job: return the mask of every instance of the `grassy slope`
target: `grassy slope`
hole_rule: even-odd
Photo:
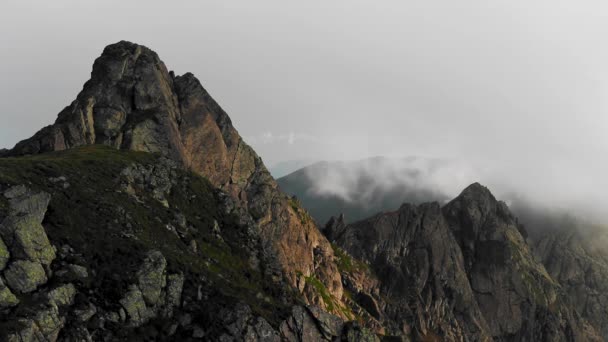
[[[116,303],[132,281],[129,276],[139,264],[143,253],[151,249],[160,249],[167,259],[169,272],[181,271],[188,276],[186,286],[195,287],[191,279],[204,279],[213,284],[208,312],[213,313],[213,304],[219,308],[237,301],[245,301],[257,312],[276,324],[284,315],[287,308],[276,301],[277,291],[262,275],[249,267],[246,256],[240,248],[241,234],[234,218],[225,216],[218,210],[215,191],[207,180],[191,173],[179,171],[180,187],[167,196],[169,209],[145,193],[138,194],[140,201],[120,190],[119,175],[124,168],[134,163],[146,165],[156,161],[158,156],[140,152],[119,151],[103,146],[89,146],[71,150],[17,158],[0,158],[0,186],[4,188],[12,184],[22,184],[51,193],[52,198],[44,223],[47,233],[53,244],[58,247],[68,243],[81,257],[74,261],[96,271],[91,283],[81,285],[101,289],[100,297],[109,305]],[[183,213],[192,229],[188,238],[198,241],[198,253],[189,252],[187,243],[166,228],[167,224],[173,222],[177,213]],[[224,243],[212,235],[213,220],[220,222]],[[53,182],[49,178],[65,176],[70,186],[64,189],[63,182]],[[6,208],[6,202],[0,199],[0,212]]]

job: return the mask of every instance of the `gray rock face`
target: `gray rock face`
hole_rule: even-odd
[[[526,341],[580,341],[599,340],[594,328],[584,319],[557,282],[534,257],[525,237],[526,233],[504,203],[497,201],[486,188],[474,183],[441,209],[438,204],[404,205],[397,211],[386,213],[346,226],[338,219],[331,220],[325,230],[332,240],[352,256],[369,264],[378,279],[376,283],[350,276],[342,276],[354,284],[348,284],[347,289],[355,294],[354,299],[360,307],[380,321],[388,335],[399,335],[416,339]]]
[[[0,236],[8,248],[13,258],[23,259],[38,262],[44,265],[49,265],[55,258],[55,249],[50,243],[44,229],[41,224],[47,209],[50,199],[50,195],[43,192],[35,192],[28,189],[24,186],[15,186],[5,191],[4,197],[8,199],[10,207],[8,215],[0,223]],[[0,257],[7,254],[2,252],[0,247]]]
[[[174,309],[180,306],[182,294],[185,278],[183,274],[171,274],[167,277],[166,298],[166,303],[164,315],[165,317],[169,317],[173,316]]]
[[[381,303],[384,310],[380,317],[388,328],[387,334],[398,335],[418,334],[418,338],[429,338],[436,335],[452,340],[460,340],[469,338],[475,340],[489,340],[487,324],[480,311],[469,284],[461,251],[444,218],[438,204],[425,204],[418,207],[406,203],[398,211],[384,214],[347,226],[334,241],[354,257],[369,263],[380,281],[378,296],[371,293],[370,298]],[[370,308],[363,300],[362,306]]]
[[[521,234],[523,230],[511,213],[505,203],[497,201],[486,188],[478,184],[473,184],[463,191],[461,195],[446,205],[443,209],[444,213],[462,248],[469,279],[477,301],[481,310],[489,325],[492,336],[503,339],[507,336],[513,336],[517,339],[548,340],[587,340],[590,338],[581,333],[583,322],[568,303],[568,298],[561,293],[559,285],[547,272],[542,264],[535,260],[529,246]],[[533,323],[538,317],[542,317],[544,329]]]
[[[608,233],[604,228],[591,226],[577,227],[573,226],[567,229],[553,231],[549,234],[544,234],[535,240],[534,247],[535,253],[545,266],[552,278],[558,281],[578,312],[595,328],[604,340],[608,340],[608,253],[604,247],[608,237]]]
[[[332,261],[332,256],[315,260],[314,248],[319,247],[331,255],[332,251],[327,241],[305,211],[282,194],[259,156],[241,138],[225,111],[216,103],[193,75],[188,73],[178,77],[169,71],[156,53],[146,47],[124,41],[106,47],[94,64],[90,79],[74,101],[60,113],[54,124],[39,131],[32,137],[17,144],[8,154],[16,156],[63,150],[85,145],[102,144],[121,149],[159,153],[185,168],[204,176],[214,185],[227,193],[255,219],[255,226],[269,256],[265,263],[277,263],[270,268],[278,269],[291,285],[296,287],[300,281],[299,273],[319,279],[337,301],[342,301],[342,289],[340,275]],[[306,298],[312,304],[326,305],[317,296]],[[305,295],[313,292],[302,289]],[[318,268],[321,261],[325,264]]]
[[[37,289],[37,287],[47,282],[47,277],[41,264],[39,263],[26,260],[17,260],[9,265],[9,267],[5,270],[4,274],[8,286],[14,291],[21,293],[28,293]]]
[[[377,335],[369,330],[353,324],[346,323],[338,317],[327,313],[315,306],[301,307],[303,306],[295,306],[287,320],[283,321],[279,328],[281,339],[289,342],[304,341],[379,341]]]
[[[10,257],[10,252],[9,254],[8,248],[1,238],[0,239],[0,271],[4,269],[6,266]]]
[[[166,277],[165,273],[166,261],[161,252],[153,251],[147,254],[142,266],[137,272],[138,286],[147,304],[153,306],[157,304],[161,295],[162,290],[166,284]]]
[[[328,340],[323,336],[323,332],[318,330],[314,318],[310,315],[308,313],[306,309],[302,307],[293,307],[292,316],[281,325],[280,330],[285,339],[289,341],[317,341]]]
[[[73,304],[76,293],[77,292],[75,286],[72,284],[65,284],[53,289],[47,293],[47,297],[50,303],[52,303],[57,306],[61,307],[62,306],[69,306]]]
[[[145,323],[151,317],[151,313],[147,307],[145,302],[142,293],[136,286],[132,286],[131,288],[120,301],[120,303],[126,312],[128,316],[129,320],[133,326],[140,326]]]
[[[16,305],[20,302],[17,298],[11,291],[4,283],[0,277],[0,308],[2,308],[11,307]]]
[[[219,341],[257,341],[278,342],[282,340],[279,335],[267,321],[259,317],[255,317],[248,306],[244,305],[238,305],[231,310],[227,310],[221,313],[225,325],[226,333],[220,336]]]

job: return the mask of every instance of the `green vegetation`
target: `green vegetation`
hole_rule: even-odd
[[[305,277],[305,282],[314,288],[316,293],[320,296],[324,303],[328,312],[344,316],[349,320],[353,320],[355,316],[350,308],[343,306],[335,297],[330,294],[328,290],[322,282],[314,276]]]
[[[96,287],[108,301],[117,303],[134,281],[133,275],[147,251],[154,249],[161,251],[167,260],[169,272],[182,272],[190,279],[203,279],[214,284],[211,302],[206,304],[220,308],[243,300],[257,313],[265,317],[271,322],[278,322],[289,310],[287,305],[276,302],[278,287],[259,272],[249,266],[248,255],[242,246],[244,229],[239,229],[234,218],[219,211],[216,191],[206,179],[195,174],[180,170],[170,177],[174,183],[172,190],[166,197],[169,207],[152,197],[152,192],[145,188],[136,190],[135,194],[125,191],[120,174],[124,169],[135,164],[146,166],[157,165],[159,156],[148,153],[116,150],[102,145],[92,145],[65,151],[15,158],[0,158],[0,189],[19,184],[50,193],[52,198],[43,224],[52,243],[59,248],[68,243],[81,257],[76,262],[94,271],[95,276],[86,286]],[[220,224],[223,239],[219,239],[212,231],[215,220]],[[187,221],[180,236],[176,231],[179,225],[177,217],[183,217]],[[8,206],[4,198],[0,195],[0,212]],[[196,252],[189,248],[193,240],[196,245]]]
[[[367,272],[370,270],[369,266],[365,263],[359,260],[354,259],[350,255],[335,244],[331,243],[336,259],[336,263],[340,272],[352,273],[353,272]]]
[[[290,206],[293,210],[298,216],[299,217],[302,224],[305,224],[313,220],[312,219],[312,218],[308,212],[304,209],[302,207],[301,203],[294,197],[290,197],[288,200]]]

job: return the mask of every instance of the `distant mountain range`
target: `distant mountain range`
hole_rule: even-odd
[[[269,167],[269,170],[273,177],[276,179],[280,178],[298,170],[314,163],[314,161],[310,160],[301,159],[299,160],[292,160],[282,161],[274,164]]]
[[[382,211],[393,210],[405,202],[416,204],[435,201],[443,203],[465,186],[475,179],[474,172],[464,164],[456,161],[416,157],[398,158],[375,157],[366,159],[351,161],[326,161],[307,166],[277,180],[282,191],[296,196],[319,223],[324,224],[331,216],[341,213],[345,214],[345,219],[350,222],[365,218]]]

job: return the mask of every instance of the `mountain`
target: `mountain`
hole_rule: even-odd
[[[439,183],[452,182],[462,182],[458,175],[470,172],[454,161],[416,157],[398,159],[383,157],[376,157],[361,160],[322,162],[305,167],[277,180],[281,190],[298,198],[317,222],[324,223],[332,216],[343,212],[348,220],[359,220],[385,210],[393,210],[405,202],[417,204],[430,201],[447,202],[449,197]],[[464,184],[468,184],[465,178]]]
[[[418,205],[404,204],[397,211],[384,213],[347,225],[339,218],[332,218],[324,230],[330,240],[352,256],[368,265],[379,281],[366,296],[365,302],[376,310],[376,317],[395,334],[398,330],[411,332],[421,340],[532,341],[579,341],[602,340],[594,328],[576,309],[572,298],[534,257],[532,249],[525,240],[526,233],[504,203],[496,200],[488,189],[478,184],[473,184],[465,189],[459,196],[442,207],[435,202]],[[359,290],[347,283],[346,289],[361,297]],[[407,321],[405,326],[394,324]]]
[[[42,129],[31,138],[18,143],[9,155],[14,156],[64,150],[91,144],[103,144],[117,149],[158,153],[176,162],[183,168],[205,177],[214,186],[220,189],[245,208],[258,225],[258,232],[269,258],[267,271],[275,277],[282,276],[294,287],[302,282],[296,271],[302,272],[303,276],[314,276],[326,283],[331,294],[340,298],[342,291],[340,279],[333,265],[324,261],[332,258],[331,248],[312,222],[301,217],[300,208],[292,204],[288,198],[277,190],[277,185],[255,152],[242,140],[228,116],[212,98],[192,74],[177,76],[168,70],[157,54],[145,47],[124,41],[106,47],[94,64],[91,77],[73,103],[61,111],[55,124]],[[311,302],[322,304],[307,285],[301,288]],[[317,249],[321,255],[315,258],[312,249]]]
[[[104,201],[103,192],[126,192],[132,194],[131,201],[142,202],[143,208],[114,208],[97,218],[97,212],[107,210],[96,204],[96,198],[67,195],[69,201],[88,202],[92,209],[60,208],[65,222],[80,222],[80,226],[68,228],[86,236],[86,230],[102,223],[119,225],[130,223],[131,229],[143,229],[151,240],[155,235],[150,224],[162,224],[169,231],[180,225],[184,229],[225,231],[220,215],[213,215],[214,223],[194,224],[202,215],[194,208],[188,209],[188,205],[196,206],[203,193],[172,202],[167,196],[172,192],[181,192],[186,183],[175,183],[174,170],[184,170],[184,178],[202,177],[209,187],[221,192],[222,201],[227,201],[223,215],[228,216],[226,227],[239,226],[246,238],[233,241],[220,233],[221,241],[228,241],[249,252],[246,260],[225,260],[236,265],[250,266],[255,272],[242,271],[248,279],[240,282],[253,288],[263,283],[255,278],[256,272],[270,283],[267,288],[284,289],[279,301],[293,292],[299,301],[325,309],[346,319],[347,309],[343,310],[341,277],[333,260],[333,249],[306,213],[294,202],[278,191],[276,183],[254,151],[242,140],[228,116],[212,98],[192,74],[177,76],[170,72],[154,51],[140,45],[123,41],[108,46],[94,63],[91,77],[73,102],[60,112],[55,123],[42,129],[32,137],[20,142],[8,152],[5,169],[12,172],[3,177],[8,192],[15,186],[25,186],[26,192],[50,198],[49,206],[36,204],[35,221],[39,236],[43,236],[40,224],[46,212],[60,210],[53,206],[56,194],[45,185],[33,186],[38,180],[11,174],[23,163],[31,162],[32,166],[23,174],[38,178],[61,178],[72,169],[70,158],[97,166],[100,171],[87,169],[75,174],[62,184],[70,184],[66,191],[99,192],[99,201]],[[95,306],[101,321],[90,333],[97,338],[105,334],[103,319],[119,312],[120,318],[115,324],[136,327],[148,321],[142,301],[131,302],[141,298],[142,285],[125,293],[111,278],[120,278],[119,273],[107,275],[98,273],[91,284],[101,284],[118,292],[112,298],[100,297],[101,305]],[[103,161],[97,161],[96,156],[99,151],[86,149],[92,145],[103,145],[122,151],[149,152],[175,164],[175,168],[167,169],[154,162],[144,163],[128,160],[118,169],[105,168]],[[204,243],[187,234],[180,236],[184,246],[176,242],[175,249],[195,253],[207,253]],[[76,255],[82,255],[89,246],[75,243],[69,238],[59,241],[51,237],[50,243],[57,248],[67,241]],[[199,289],[195,297],[199,301],[207,295],[201,290],[210,286],[198,276],[184,280]],[[11,231],[19,228],[8,223],[3,224],[8,227],[4,238],[12,258],[24,254],[13,250]],[[35,159],[46,155],[55,156],[57,165],[48,170]],[[35,285],[27,286],[27,293],[45,283],[52,270],[48,268]],[[110,198],[107,204],[122,207],[130,198]],[[116,254],[116,263],[133,263],[137,258]],[[123,223],[118,215],[133,219],[138,216],[150,216],[143,221]],[[261,291],[250,295],[260,302],[273,301]],[[163,259],[156,253],[153,264],[163,266],[169,256],[163,253]],[[144,239],[127,230],[117,238]],[[189,259],[179,259],[186,269],[179,269],[184,274],[191,272]],[[20,215],[19,206],[31,207],[27,202],[9,210],[9,215]],[[36,270],[54,265],[50,256],[43,264],[37,263]],[[123,188],[118,187],[124,175],[134,185]],[[239,340],[248,331],[227,331]],[[74,178],[91,181],[79,187],[73,186]],[[55,318],[54,334],[66,318]],[[147,203],[146,198],[160,201],[161,207]],[[116,154],[108,159],[129,159],[123,154]],[[45,230],[65,229],[49,223]],[[110,241],[108,245],[132,244],[128,242]],[[21,316],[10,311],[8,315],[15,321]],[[211,257],[215,263],[224,258],[221,254]],[[78,293],[91,292],[74,284]],[[212,315],[211,306],[199,314]],[[100,173],[107,178],[97,180],[94,171]],[[86,262],[98,262],[94,253]],[[163,267],[151,270],[159,277]],[[138,186],[149,194],[143,197],[138,191]],[[234,289],[238,297],[249,293]],[[31,323],[31,315],[24,313],[23,317]],[[45,337],[51,336],[50,331],[42,331]],[[153,238],[164,241],[163,234]],[[209,188],[203,195],[212,196]],[[319,293],[319,284],[323,284],[323,292]],[[133,171],[127,167],[134,162]],[[238,267],[230,272],[241,272]],[[165,289],[164,274],[161,283]],[[10,287],[18,293],[20,288]],[[61,151],[68,154],[52,154]],[[155,300],[146,305],[157,304]]]
[[[606,339],[603,251],[586,247],[602,235],[540,236],[533,240],[505,203],[496,200],[489,190],[475,182],[450,202],[399,205],[399,210],[382,213],[348,224],[342,216],[332,218],[321,230],[297,198],[285,196],[256,153],[243,141],[230,119],[192,74],[174,75],[151,49],[125,41],[107,46],[94,64],[91,76],[73,102],[60,112],[56,121],[0,156],[0,341],[538,341],[600,341]],[[390,191],[395,182],[386,182],[358,200],[375,201],[376,191]],[[406,178],[431,184],[438,180],[412,170]],[[384,180],[388,174],[369,171],[367,180]],[[421,199],[438,195],[414,190]],[[423,162],[425,171],[441,162]],[[385,161],[374,159],[370,166],[382,167]]]
[[[292,173],[297,170],[313,163],[312,161],[308,160],[289,160],[276,163],[270,167],[270,171],[273,177],[277,179],[285,176]]]

